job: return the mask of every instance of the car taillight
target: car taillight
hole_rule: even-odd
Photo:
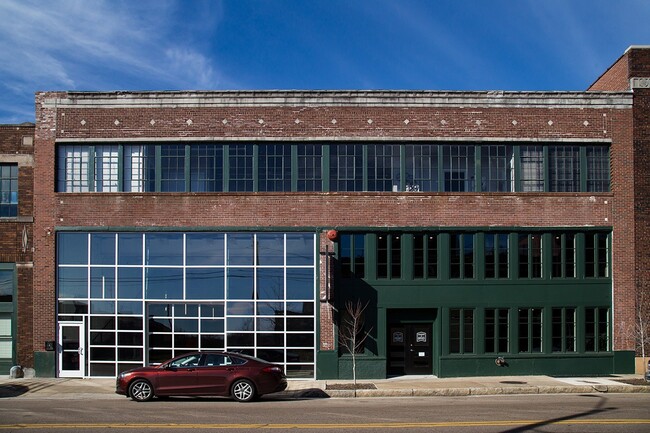
[[[267,373],[282,373],[282,369],[280,367],[276,366],[267,366],[269,367],[264,367],[262,370],[262,372]]]

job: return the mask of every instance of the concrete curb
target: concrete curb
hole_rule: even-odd
[[[650,386],[618,385],[597,385],[593,386],[535,386],[513,387],[479,387],[457,388],[429,388],[407,389],[376,389],[372,390],[364,389],[357,390],[356,398],[369,397],[430,397],[443,396],[447,397],[460,396],[512,395],[541,394],[577,394],[600,393],[650,393]],[[332,398],[354,398],[354,390],[323,390],[325,394]]]

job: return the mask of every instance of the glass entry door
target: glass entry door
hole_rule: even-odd
[[[389,354],[388,375],[421,375],[432,374],[432,324],[410,324],[406,323],[389,327]]]
[[[60,322],[58,329],[58,377],[84,377],[85,369],[85,332],[83,322],[67,322],[69,323]]]

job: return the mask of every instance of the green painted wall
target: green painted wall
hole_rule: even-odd
[[[56,365],[55,354],[57,353],[53,352],[34,352],[34,366],[37,377],[56,377]]]

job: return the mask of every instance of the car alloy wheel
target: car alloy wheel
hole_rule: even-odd
[[[129,389],[129,393],[132,399],[136,401],[142,402],[150,400],[154,394],[153,389],[150,383],[146,380],[138,379],[131,384]]]
[[[247,380],[242,379],[235,382],[232,386],[232,395],[234,399],[240,402],[248,402],[254,399],[255,395],[255,390],[254,386],[251,382]]]

